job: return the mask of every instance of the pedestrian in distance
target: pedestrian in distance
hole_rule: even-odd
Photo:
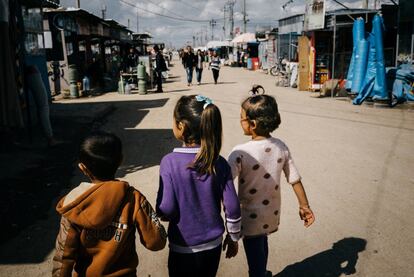
[[[308,201],[305,191],[301,182],[301,178],[286,144],[279,139],[272,137],[271,133],[280,126],[281,120],[276,101],[272,96],[261,94],[256,94],[249,97],[242,103],[240,120],[244,135],[251,136],[252,140],[246,143],[235,146],[228,159],[232,169],[232,174],[234,178],[238,177],[238,194],[242,209],[242,232],[244,248],[246,254],[250,277],[263,277],[272,276],[270,271],[267,271],[268,251],[268,235],[278,230],[281,204],[280,179],[282,171],[293,188],[299,203],[299,214],[306,228],[314,222],[315,218]]]
[[[195,66],[197,81],[199,86],[201,84],[202,74],[204,66],[204,61],[205,59],[203,54],[201,50],[199,50],[197,51],[196,60],[196,68]]]
[[[213,75],[214,83],[217,84],[218,82],[220,67],[221,63],[220,59],[217,54],[218,53],[214,51],[209,65],[209,69],[211,68]]]
[[[153,49],[155,53],[155,76],[156,80],[157,88],[156,92],[163,92],[162,85],[162,73],[168,70],[167,69],[167,68],[165,60],[162,53],[157,45],[155,45]]]
[[[240,205],[234,186],[230,167],[225,159],[219,155],[222,143],[222,121],[219,109],[210,99],[199,95],[182,96],[178,101],[175,107],[173,117],[173,131],[176,138],[183,143],[183,147],[175,148],[173,152],[163,158],[160,165],[160,185],[157,198],[157,214],[169,222],[168,232],[169,246],[168,270],[170,277],[180,276],[192,276],[211,277],[215,276],[219,265],[223,232],[227,229],[227,235],[223,243],[223,251],[227,248],[226,257],[231,258],[237,254],[241,220]],[[224,207],[226,229],[221,214],[222,203]]]
[[[130,72],[134,72],[132,71],[136,70],[137,65],[138,61],[138,57],[134,48],[130,48],[129,53],[127,57],[127,63],[128,71]]]
[[[56,250],[53,260],[53,270],[52,276],[72,276],[73,269],[77,276],[136,276],[136,268],[138,264],[138,258],[135,246],[135,232],[138,231],[141,243],[148,249],[155,251],[163,249],[166,243],[166,233],[150,204],[140,192],[126,182],[117,180],[114,176],[122,160],[122,145],[120,140],[117,136],[107,133],[96,133],[88,137],[81,143],[79,155],[79,167],[83,174],[89,178],[90,182],[83,182],[60,200],[56,208],[61,217],[60,229],[56,243]]]
[[[187,50],[183,55],[182,62],[186,70],[187,78],[187,85],[190,86],[192,85],[192,80],[193,76],[194,68],[196,64],[196,58],[191,47],[192,46],[187,46]]]

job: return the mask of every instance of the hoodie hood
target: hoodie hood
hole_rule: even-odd
[[[129,187],[128,183],[121,181],[109,181],[105,182],[97,183],[91,186],[73,200],[68,203],[65,203],[65,198],[72,194],[70,193],[60,200],[56,208],[57,212],[75,224],[88,229],[102,229],[110,225],[119,211],[120,206],[125,198]]]

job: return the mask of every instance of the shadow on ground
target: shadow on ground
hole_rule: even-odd
[[[321,252],[302,261],[288,266],[279,273],[274,276],[275,277],[337,277],[341,276],[342,274],[349,275],[356,273],[356,266],[358,258],[358,253],[365,250],[367,242],[365,239],[351,237],[349,238],[345,238],[333,244],[332,248],[325,251]]]
[[[106,103],[52,104],[52,123],[56,137],[67,142],[51,150],[46,148],[40,138],[41,134],[38,127],[34,131],[36,141],[25,148],[2,144],[0,155],[0,211],[2,226],[0,230],[0,264],[38,263],[43,261],[54,247],[55,239],[58,231],[60,218],[55,211],[56,202],[73,187],[78,184],[71,184],[71,180],[77,169],[76,164],[79,143],[88,133],[101,128],[109,111],[115,108],[115,112],[111,114],[111,118],[119,116],[117,133],[121,138],[136,141],[137,156],[130,153],[118,175],[122,175],[151,166],[158,165],[162,157],[176,145],[173,137],[172,130],[164,129],[139,130],[131,129],[138,125],[149,112],[148,109],[164,106],[168,99],[158,100],[126,101]],[[151,140],[151,144],[141,142]],[[15,170],[7,173],[8,168]],[[107,112],[93,112],[98,110]]]

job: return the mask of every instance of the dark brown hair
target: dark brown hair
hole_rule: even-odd
[[[279,127],[281,120],[276,100],[272,96],[266,95],[253,95],[244,100],[241,106],[246,113],[247,119],[251,120],[255,120],[257,126],[256,133],[263,136],[267,135]]]
[[[222,123],[221,114],[217,106],[213,104],[206,105],[206,101],[197,101],[195,94],[190,96],[182,96],[177,103],[174,110],[174,118],[177,125],[180,121],[184,126],[183,136],[185,143],[194,143],[200,145],[200,149],[195,158],[192,165],[200,174],[214,174],[215,172],[214,166],[217,159],[218,159],[222,143]]]
[[[79,161],[84,164],[96,179],[103,181],[113,180],[116,172],[122,160],[122,144],[120,139],[115,134],[104,132],[97,132],[90,135],[83,140],[80,146],[79,157]]]

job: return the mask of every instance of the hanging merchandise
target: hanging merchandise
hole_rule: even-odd
[[[359,40],[354,60],[352,81],[352,93],[358,93],[357,97],[354,99],[353,104],[360,105],[366,98],[370,97],[375,101],[388,101],[390,98],[387,91],[383,39],[383,18],[379,15],[375,15],[373,22],[372,32],[368,35],[367,39],[363,38]],[[358,37],[359,33],[354,33],[354,37]],[[354,29],[357,32],[357,28]]]
[[[358,42],[357,52],[356,50],[356,52],[354,66],[354,73],[351,92],[356,94],[360,93],[360,91],[363,85],[365,76],[367,69],[367,63],[369,44],[367,40],[363,39]]]
[[[373,28],[375,40],[376,52],[377,61],[376,64],[377,69],[373,95],[373,100],[380,100],[382,101],[390,99],[387,92],[386,80],[385,65],[384,52],[383,39],[383,35],[384,25],[382,16],[376,14],[373,20]]]
[[[346,89],[351,91],[354,75],[355,57],[357,53],[358,44],[360,40],[364,39],[365,35],[365,23],[363,19],[362,18],[358,18],[358,19],[354,21],[353,28],[353,51],[351,59],[350,65],[347,76]]]
[[[377,61],[376,57],[375,36],[374,37],[373,32],[369,34],[368,35],[369,50],[367,68],[364,83],[362,87],[359,92],[358,96],[353,100],[353,103],[357,105],[362,103],[367,97],[372,97],[372,94],[375,81],[377,67],[376,66],[376,61]]]

